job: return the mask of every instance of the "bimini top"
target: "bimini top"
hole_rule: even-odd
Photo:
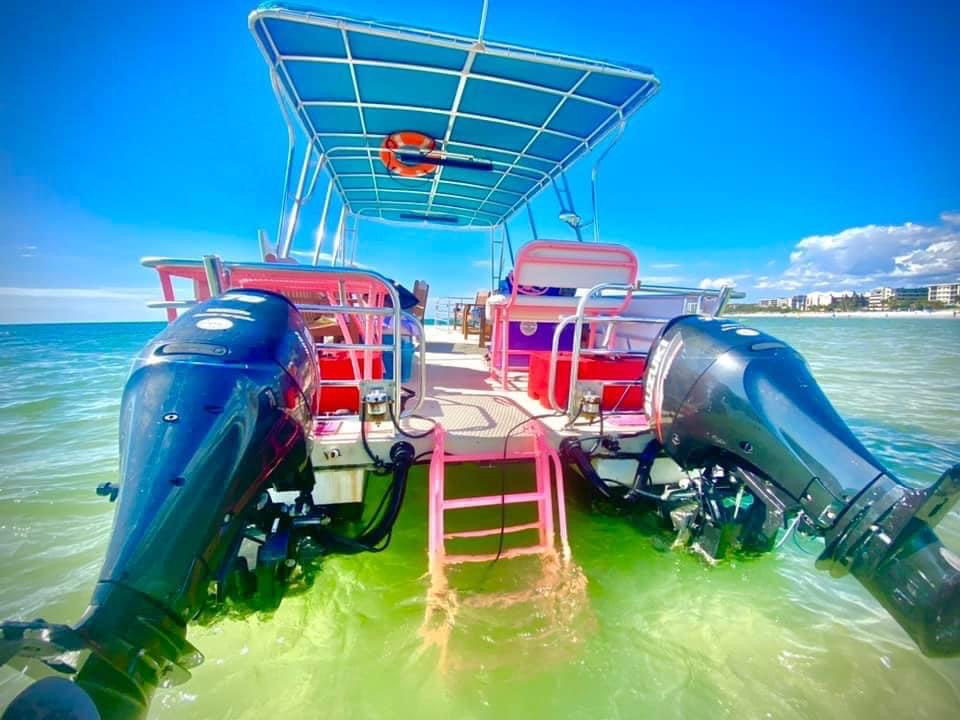
[[[250,27],[274,75],[275,87],[286,96],[303,129],[327,162],[327,168],[349,211],[362,217],[432,222],[469,227],[488,227],[502,223],[578,159],[614,131],[658,90],[659,83],[652,71],[446,34],[321,14],[268,3],[250,15]]]

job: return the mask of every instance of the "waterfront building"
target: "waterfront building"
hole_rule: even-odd
[[[806,295],[806,308],[822,307],[826,307],[832,304],[835,294],[831,292],[814,292]]]
[[[928,287],[916,287],[914,288],[898,288],[894,290],[894,298],[899,301],[904,300],[926,300],[928,297]]]
[[[877,288],[870,292],[868,300],[868,306],[870,310],[881,310],[885,308],[887,304],[894,296],[894,290],[891,288]]]
[[[960,282],[957,283],[932,285],[927,288],[928,293],[926,298],[931,302],[940,302],[948,305],[952,305],[960,303]]]
[[[895,302],[928,300],[928,288],[924,287],[916,288],[879,288],[871,291],[869,297],[869,310],[879,310],[886,309]]]
[[[852,291],[824,291],[820,292],[813,292],[806,295],[805,305],[808,310],[817,307],[827,307],[844,298],[852,297],[856,294]]]

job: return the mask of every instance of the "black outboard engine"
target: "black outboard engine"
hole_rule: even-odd
[[[281,295],[253,290],[231,291],[197,306],[171,324],[146,347],[135,362],[124,392],[120,420],[120,486],[105,485],[97,490],[119,502],[107,555],[89,607],[77,625],[70,627],[43,623],[3,623],[0,664],[17,655],[40,658],[53,668],[71,672],[70,653],[89,652],[72,685],[65,681],[37,683],[23,692],[3,717],[36,717],[65,701],[79,713],[85,693],[105,719],[142,717],[155,687],[182,681],[203,658],[185,639],[187,621],[193,620],[209,598],[222,593],[245,532],[266,499],[266,489],[310,491],[314,481],[308,446],[317,368],[312,341],[298,310]]]
[[[704,478],[728,472],[766,506],[766,532],[782,527],[784,516],[798,513],[812,530],[825,538],[826,548],[816,564],[836,576],[851,572],[905,629],[928,657],[960,655],[960,559],[942,545],[933,529],[960,497],[960,465],[953,467],[929,488],[919,489],[900,482],[871,455],[853,435],[818,386],[803,358],[791,347],[773,337],[723,318],[683,316],[668,323],[652,347],[645,380],[645,411],[663,448],[683,469],[703,471]]]

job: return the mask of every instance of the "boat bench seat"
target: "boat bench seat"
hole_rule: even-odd
[[[517,255],[509,294],[495,295],[488,300],[493,322],[491,350],[491,374],[505,388],[510,370],[527,370],[531,353],[552,349],[553,327],[562,317],[575,315],[583,293],[598,285],[609,284],[634,286],[637,280],[638,264],[636,256],[628,247],[616,244],[593,244],[565,241],[536,240],[522,247]],[[589,299],[586,308],[586,314],[618,314],[629,304],[631,295],[616,297],[599,296]],[[550,287],[573,292],[559,295],[547,294]],[[561,338],[561,350],[569,350],[570,339]]]

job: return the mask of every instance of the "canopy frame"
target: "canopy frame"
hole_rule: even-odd
[[[647,69],[484,40],[488,3],[484,0],[480,30],[476,38],[265,4],[249,15],[249,27],[270,69],[271,80],[288,132],[288,154],[276,241],[278,257],[289,257],[301,210],[312,194],[322,170],[329,177],[322,216],[325,222],[332,193],[335,189],[345,212],[356,224],[362,219],[454,229],[481,230],[501,228],[524,207],[536,238],[531,201],[550,184],[554,185],[562,213],[577,219],[565,173],[575,162],[616,132],[615,140],[602,151],[591,172],[594,241],[600,241],[596,187],[599,164],[623,133],[627,120],[659,91],[660,81]],[[401,177],[380,167],[380,144],[389,133],[368,124],[368,112],[381,112],[402,117],[434,117],[445,129],[435,136],[438,167],[425,177]],[[450,105],[434,107],[405,100],[371,101],[360,73],[401,72],[457,85]],[[539,123],[503,115],[487,104],[477,107],[477,95],[491,87],[524,93],[553,105]],[[321,73],[347,71],[352,92],[312,96],[294,75],[319,67]],[[498,176],[495,180],[448,173],[444,158],[480,158]],[[420,59],[411,54],[371,56],[368,48],[357,56],[353,43],[398,43],[425,53]],[[317,37],[338,38],[342,46],[329,45],[312,55],[313,46],[289,40],[304,29]],[[304,157],[289,213],[297,130],[307,139]],[[341,114],[349,120],[336,128],[313,121],[312,110]],[[445,52],[464,57],[462,65],[434,62],[429,54]],[[461,129],[460,121],[478,124],[495,143]],[[312,260],[319,262],[326,228],[318,228]],[[619,98],[596,91],[605,81],[623,92]],[[341,242],[347,218],[341,218],[335,238]],[[496,69],[522,67],[525,77]],[[550,72],[572,80],[564,84],[551,79]],[[509,142],[503,137],[510,133],[526,142]],[[579,224],[570,224],[579,240],[583,240]],[[464,98],[471,90],[473,107],[465,106]],[[309,170],[313,155],[316,163],[308,184]],[[555,121],[566,111],[565,126]],[[342,251],[331,256],[347,260]],[[531,82],[541,70],[547,75]],[[480,57],[486,66],[476,67]]]

